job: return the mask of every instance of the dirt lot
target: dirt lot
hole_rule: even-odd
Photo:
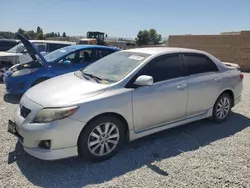
[[[118,155],[107,161],[95,164],[88,163],[78,158],[74,158],[51,162],[38,160],[30,156],[24,152],[14,136],[7,133],[7,120],[13,116],[14,110],[18,103],[18,98],[4,95],[4,85],[0,84],[0,178],[0,187],[31,187],[35,186],[44,187],[123,187],[211,187],[250,187],[250,123],[249,119],[250,115],[250,74],[245,73],[244,86],[243,101],[233,109],[233,114],[228,122],[221,124],[215,124],[210,121],[205,120],[169,130],[134,142],[127,145]]]

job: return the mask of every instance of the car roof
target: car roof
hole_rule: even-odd
[[[102,49],[108,49],[117,51],[120,49],[113,47],[108,46],[96,45],[71,45],[73,46],[65,47],[66,48],[71,48],[75,50],[88,48],[89,49],[101,48]]]
[[[1,40],[0,38],[0,43],[1,41],[12,42],[18,42],[16,43],[20,42],[20,40],[14,39],[6,39],[2,38]]]
[[[171,47],[149,47],[144,48],[138,48],[125,50],[123,51],[133,52],[142,53],[146,53],[152,55],[156,55],[171,53],[179,53],[183,52],[196,53],[205,53],[205,52],[198,50],[185,48]]]
[[[76,42],[62,41],[47,40],[30,40],[30,42],[34,42],[45,43],[49,43],[64,44],[76,44]]]

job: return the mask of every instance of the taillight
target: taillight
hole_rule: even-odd
[[[240,79],[243,80],[244,76],[244,74],[242,73],[240,73]]]

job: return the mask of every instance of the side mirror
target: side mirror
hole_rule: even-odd
[[[70,65],[71,63],[71,61],[69,60],[65,60],[61,62],[61,64],[66,65]]]
[[[153,77],[151,76],[146,75],[142,75],[140,76],[135,80],[134,84],[140,86],[149,86],[153,85]]]

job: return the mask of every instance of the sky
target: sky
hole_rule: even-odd
[[[0,31],[10,31],[15,32],[20,28],[27,30],[36,30],[37,26],[40,26],[44,32],[65,32],[70,36],[81,36],[86,35],[86,32],[95,30],[105,32],[108,36],[117,37],[124,37],[135,38],[139,30],[154,28],[165,38],[169,35],[190,34],[216,34],[223,32],[246,30],[250,30],[250,0],[158,0],[39,0],[1,0],[0,5],[1,9],[0,14]]]

